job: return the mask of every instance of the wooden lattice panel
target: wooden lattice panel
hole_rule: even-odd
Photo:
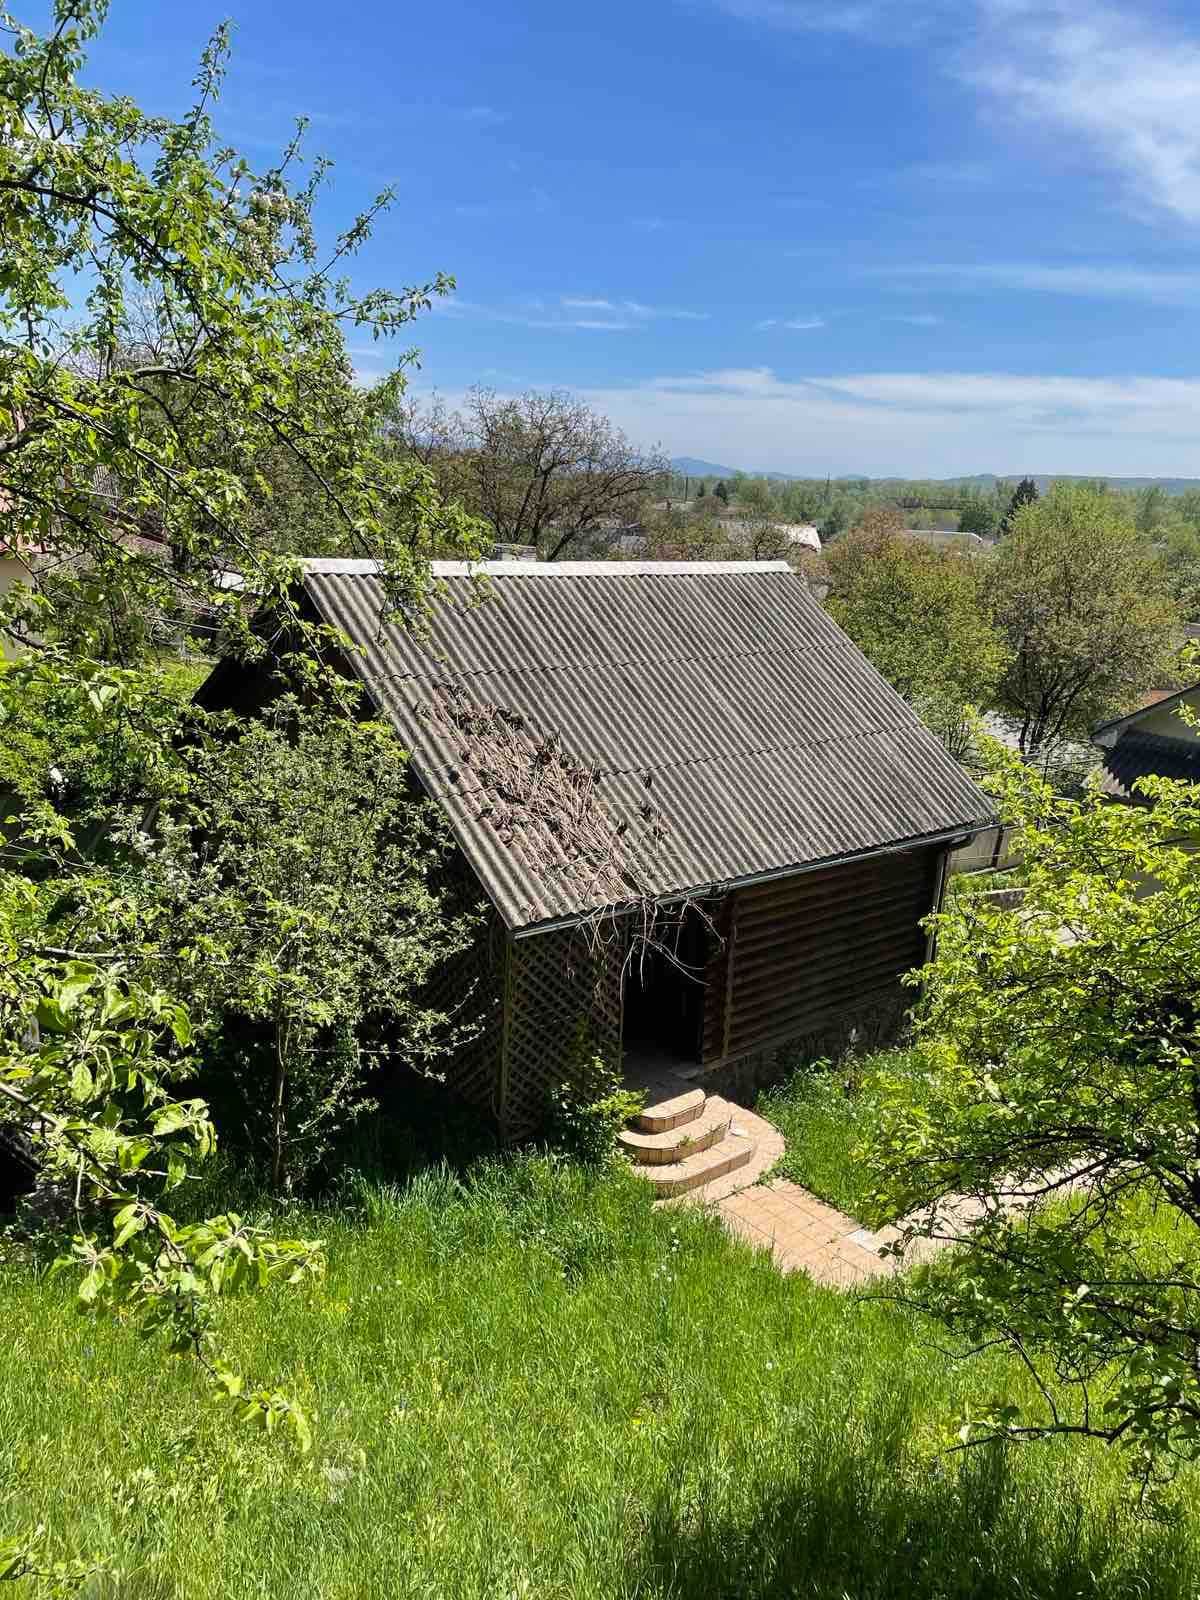
[[[581,1054],[599,1054],[615,1065],[619,1061],[621,1026],[621,950],[609,946],[594,953],[579,930],[564,929],[513,941],[510,948],[504,1008],[506,1016],[501,1081],[502,1122],[506,1137],[517,1140],[534,1132],[544,1119],[549,1091],[568,1079]]]
[[[473,1036],[456,1050],[444,1070],[447,1087],[462,1099],[500,1120],[502,1110],[499,1095],[501,1051],[503,1032],[503,997],[506,944],[503,927],[495,913],[491,911],[478,929],[470,946],[439,968],[427,991],[427,1004],[446,1013],[453,1026],[469,1026]]]

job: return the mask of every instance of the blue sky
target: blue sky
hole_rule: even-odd
[[[391,181],[400,198],[354,269],[360,283],[401,286],[445,269],[458,278],[458,296],[413,330],[424,356],[416,384],[453,398],[474,381],[506,390],[560,385],[587,396],[639,441],[749,469],[909,475],[1039,471],[1200,476],[1200,13],[1194,5],[1015,0],[616,0],[592,8],[556,0],[318,3],[313,0],[115,0],[88,77],[165,112],[183,109],[196,54],[228,4],[236,26],[235,59],[218,120],[228,138],[265,164],[301,111],[313,118],[309,144],[337,164],[321,218],[331,232]],[[355,354],[366,377],[387,358],[368,348]]]

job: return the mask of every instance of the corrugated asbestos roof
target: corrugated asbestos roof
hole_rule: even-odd
[[[395,725],[427,790],[444,805],[469,861],[510,929],[524,929],[644,895],[663,896],[756,878],[983,825],[992,817],[988,800],[820,607],[785,563],[543,563],[434,564],[443,589],[424,639],[382,620],[384,588],[369,562],[319,561],[306,564],[305,588],[323,619],[343,630],[359,649],[351,658],[376,705]],[[552,781],[563,783],[577,814],[564,831],[538,801]],[[487,576],[490,597],[480,599],[480,571]]]
[[[1200,743],[1158,735],[1140,733],[1132,728],[1121,736],[1114,746],[1105,752],[1101,769],[1101,786],[1104,792],[1116,798],[1149,803],[1147,797],[1133,792],[1133,785],[1142,777],[1155,776],[1195,783],[1200,782]]]

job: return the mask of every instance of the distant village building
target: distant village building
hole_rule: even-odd
[[[949,529],[917,529],[911,528],[906,530],[910,537],[935,547],[943,548],[954,545],[965,546],[976,551],[988,548],[995,541],[990,541],[975,533]]]
[[[726,517],[721,519],[721,526],[731,542],[752,545],[755,540],[761,540],[768,535],[774,536],[781,545],[806,548],[819,552],[822,547],[819,532],[815,525],[777,522],[769,519],[755,520],[742,517]]]

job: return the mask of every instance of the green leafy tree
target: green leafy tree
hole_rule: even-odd
[[[30,682],[39,701],[65,708],[73,730],[90,724],[97,760],[63,772],[53,758],[65,737],[52,731],[10,764],[0,879],[0,1096],[51,1180],[67,1185],[84,1306],[120,1306],[196,1357],[249,1416],[304,1422],[280,1395],[243,1389],[212,1346],[211,1299],[232,1285],[313,1271],[320,1254],[306,1244],[275,1241],[229,1216],[177,1225],[162,1198],[212,1146],[211,1124],[202,1102],[177,1095],[203,1017],[191,1018],[134,923],[138,801],[167,806],[187,779],[180,750],[146,696],[142,664],[203,619],[247,654],[272,649],[272,639],[250,625],[264,598],[289,611],[295,563],[266,536],[277,487],[273,462],[302,473],[346,549],[380,559],[393,603],[412,617],[423,605],[432,550],[481,548],[475,523],[440,500],[429,470],[390,449],[382,429],[404,381],[400,371],[370,391],[357,384],[342,334],[383,337],[400,331],[450,283],[444,276],[399,292],[353,292],[344,273],[387,193],[322,254],[311,221],[323,164],[297,189],[298,141],[275,166],[260,172],[218,142],[210,117],[226,60],[226,32],[219,31],[199,65],[196,107],[178,123],[81,83],[86,47],[104,20],[104,0],[57,0],[51,33],[42,37],[4,15],[0,100],[0,545],[28,562],[32,582],[10,591],[0,628],[37,658]],[[121,799],[127,819],[90,841],[82,822]],[[328,658],[328,637],[309,634],[317,662]]]
[[[1029,477],[1024,477],[1018,484],[999,523],[999,532],[1003,535],[1010,533],[1017,517],[1023,507],[1036,503],[1039,498],[1039,492],[1036,481]]]
[[[739,476],[733,483],[733,496],[738,508],[761,520],[765,520],[777,515],[775,499],[771,486],[766,479]]]
[[[1200,618],[1200,507],[1189,516],[1182,507],[1174,511],[1167,521],[1156,530],[1156,548],[1167,575],[1171,590],[1178,602],[1185,620],[1194,621]]]
[[[998,524],[997,509],[993,498],[976,491],[964,491],[959,519],[959,527],[961,531],[989,538],[996,533]]]
[[[954,754],[965,755],[973,738],[965,708],[990,706],[1006,660],[1004,646],[987,613],[981,562],[969,553],[929,546],[907,534],[898,511],[869,512],[858,527],[827,546],[824,552],[831,588],[826,604],[830,612],[890,683],[915,707]]]
[[[475,922],[454,910],[450,889],[440,883],[452,843],[438,811],[413,796],[405,752],[382,724],[354,721],[339,704],[299,716],[297,702],[285,696],[259,721],[197,744],[188,755],[185,793],[165,806],[129,893],[138,900],[137,930],[204,1020],[208,1082],[225,1076],[235,1104],[227,1113],[266,1162],[275,1193],[294,1193],[343,1131],[376,1103],[371,1090],[390,1069],[432,1070],[464,1032],[455,1020],[422,1000],[423,988],[440,963],[465,947]]]
[[[990,569],[990,594],[996,622],[1009,647],[1010,661],[999,686],[998,704],[1018,723],[1021,752],[1034,758],[1061,739],[1085,737],[1095,722],[1124,710],[1169,667],[1180,634],[1180,612],[1157,554],[1136,534],[1126,501],[1073,485],[1059,484],[1044,498],[1027,504],[1018,514]]]
[[[1200,1168],[1200,860],[1191,843],[1200,833],[1200,788],[1161,779],[1142,780],[1148,805],[1116,806],[1096,794],[1072,805],[1010,757],[994,784],[1002,812],[1017,828],[1013,849],[1024,863],[1025,896],[1014,910],[987,896],[959,897],[936,921],[936,961],[923,972],[917,1032],[927,1067],[916,1104],[912,1077],[897,1082],[873,1159],[881,1214],[908,1218],[901,1231],[903,1253],[927,1239],[958,1240],[959,1248],[911,1282],[904,1295],[951,1330],[968,1350],[998,1344],[1014,1350],[1032,1381],[1023,1391],[980,1398],[963,1426],[963,1442],[1079,1433],[1122,1446],[1144,1487],[1200,1453]]]
[[[294,1281],[321,1270],[320,1248],[311,1242],[281,1240],[231,1214],[180,1222],[173,1215],[171,1196],[213,1147],[214,1134],[205,1103],[183,1092],[195,1069],[195,1034],[188,1010],[164,984],[160,951],[147,961],[131,900],[121,890],[122,869],[91,861],[79,849],[76,828],[57,799],[34,794],[28,769],[5,820],[0,858],[0,1117],[9,1136],[24,1142],[39,1168],[40,1195],[71,1239],[59,1265],[77,1276],[82,1309],[123,1314],[165,1337],[171,1351],[191,1354],[244,1415],[272,1428],[286,1422],[306,1448],[309,1430],[302,1412],[276,1390],[250,1389],[221,1356],[214,1339],[212,1301],[219,1295],[278,1276]],[[122,797],[169,789],[153,729],[161,708],[151,705],[138,673],[99,667],[83,682],[74,706],[43,660],[28,669],[10,667],[2,691],[9,702],[22,681],[54,689],[52,705],[83,725],[86,708],[111,731],[130,726],[121,758],[100,775],[99,803],[109,809],[115,782]],[[77,807],[85,818],[97,796],[85,790]]]
[[[716,484],[714,490],[715,497],[721,501],[723,505],[727,505],[729,500],[729,492],[726,484],[724,480],[719,480]]]

